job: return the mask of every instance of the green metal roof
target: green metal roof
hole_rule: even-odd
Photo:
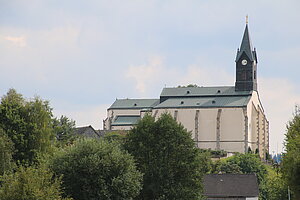
[[[152,108],[155,106],[159,104],[159,99],[117,99],[111,106],[109,109],[143,109]]]
[[[233,86],[222,86],[220,87],[192,87],[172,88],[164,88],[162,91],[160,96],[163,97],[205,97],[213,96],[211,97],[220,96],[240,96],[251,95],[252,91],[235,91],[235,87]]]
[[[137,124],[140,119],[140,116],[117,116],[114,120],[111,125],[116,126],[129,126]]]
[[[209,97],[189,98],[170,98],[166,100],[160,104],[155,107],[153,108],[155,109],[168,108],[203,108],[224,107],[243,107],[247,105],[251,97],[251,96],[222,96],[218,97]]]

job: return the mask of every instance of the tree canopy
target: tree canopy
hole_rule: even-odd
[[[13,143],[15,151],[13,155],[13,159],[17,162],[24,163],[30,163],[34,162],[36,158],[38,153],[43,153],[47,151],[51,144],[51,141],[54,137],[52,129],[52,110],[49,105],[49,102],[36,97],[28,101],[23,98],[22,95],[17,93],[15,89],[10,89],[6,95],[2,97],[0,107],[0,128],[2,128]]]
[[[183,126],[179,124],[168,114],[163,114],[157,121],[152,117],[147,115],[130,131],[125,140],[125,149],[135,157],[138,168],[144,174],[143,183],[143,188],[138,199],[148,200],[169,199],[193,200],[202,198],[202,176],[207,170],[207,154],[205,153],[201,154],[199,149],[195,147],[194,141],[191,138],[191,134]]]
[[[54,134],[56,138],[62,146],[65,145],[72,143],[77,137],[74,132],[75,126],[75,121],[65,116],[61,116],[60,118],[54,118],[52,122],[54,131]]]
[[[300,149],[300,115],[298,111],[297,111],[293,119],[288,123],[287,128],[285,143],[286,152],[283,157],[282,168],[283,174],[286,181],[292,190],[295,196],[295,200],[300,198],[300,153],[299,155]]]
[[[2,183],[0,190],[0,199],[3,200],[63,200],[67,200],[68,198],[61,198],[62,191],[60,178],[53,178],[53,173],[46,168],[41,166],[36,168],[34,167],[28,167],[20,166],[15,173],[7,174],[1,179]]]
[[[141,184],[142,174],[137,170],[132,156],[120,149],[116,143],[93,139],[82,139],[67,147],[55,155],[50,162],[50,168],[59,176],[63,175],[62,179],[65,190],[65,194],[70,196],[77,200],[89,200],[94,199],[113,200],[117,199],[122,200],[130,200],[137,196],[141,188]]]
[[[5,172],[9,171],[13,168],[14,164],[12,157],[14,150],[13,144],[11,140],[7,136],[4,131],[0,128],[0,176],[2,176]]]

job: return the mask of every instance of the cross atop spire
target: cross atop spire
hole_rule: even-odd
[[[248,15],[246,15],[246,26],[248,23]]]

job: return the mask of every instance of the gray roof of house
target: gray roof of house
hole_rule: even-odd
[[[145,109],[152,108],[158,104],[159,104],[159,99],[117,99],[110,107],[109,109]]]
[[[117,116],[114,120],[111,125],[116,126],[127,126],[136,125],[140,119],[140,116]]]
[[[252,96],[221,96],[217,97],[206,97],[186,98],[170,98],[166,100],[160,104],[154,107],[155,109],[170,108],[198,108],[229,107],[242,107],[247,106],[248,103],[251,97]]]
[[[251,95],[252,91],[235,91],[235,87],[233,86],[222,86],[218,87],[191,87],[171,88],[164,88],[161,93],[160,97],[194,97],[223,96],[238,96]]]
[[[89,126],[79,127],[75,128],[74,131],[75,134],[78,135],[90,137],[100,137],[100,136],[96,130],[90,125]]]
[[[204,195],[208,197],[258,197],[259,193],[257,178],[258,177],[254,174],[208,174],[210,175],[205,175],[203,180],[204,190]]]

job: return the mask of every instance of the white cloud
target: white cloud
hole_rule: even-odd
[[[162,58],[158,56],[155,56],[149,59],[149,63],[141,65],[135,66],[133,65],[129,67],[126,74],[126,78],[131,79],[131,78],[135,80],[136,84],[136,90],[143,95],[149,87],[150,86],[155,83],[156,80],[162,76],[165,71],[164,67],[162,64]]]
[[[16,37],[10,36],[2,36],[4,40],[11,42],[12,44],[18,47],[25,47],[27,44],[25,36]]]
[[[217,86],[224,85],[232,85],[233,83],[232,76],[228,74],[225,70],[221,70],[212,66],[206,67],[202,67],[198,65],[190,65],[184,75],[181,79],[179,85],[198,84],[196,85],[202,86],[206,86],[219,85]]]

